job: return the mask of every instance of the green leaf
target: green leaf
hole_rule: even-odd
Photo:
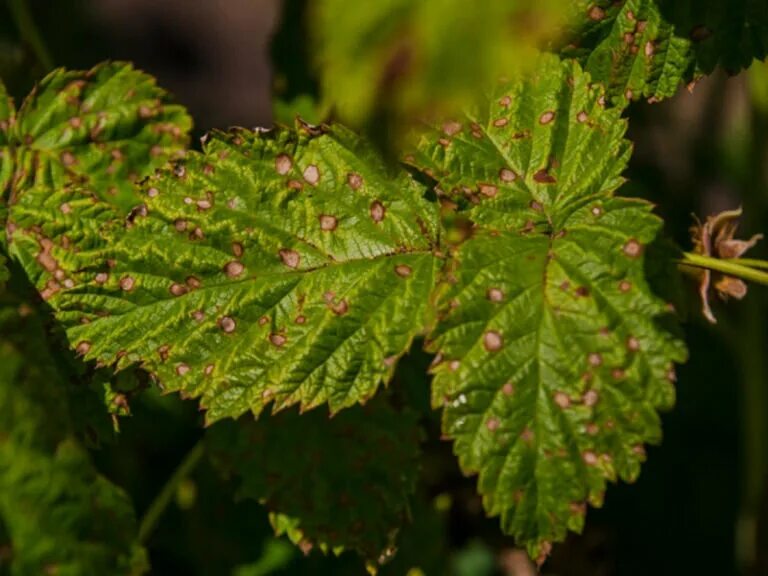
[[[111,207],[81,191],[71,190],[52,195],[43,189],[28,190],[11,209],[14,233],[11,249],[65,325],[71,343],[88,358],[123,367],[136,361],[159,378],[166,389],[201,398],[209,422],[251,410],[256,414],[272,401],[276,410],[297,403],[305,410],[327,402],[334,412],[372,397],[380,383],[391,378],[395,362],[428,323],[428,301],[439,261],[433,253],[438,225],[435,205],[421,198],[426,190],[404,173],[391,174],[368,146],[346,130],[300,127],[296,130],[261,133],[214,134],[203,149],[144,185],[141,205],[125,220],[117,218]]]
[[[681,82],[689,82],[722,66],[732,75],[749,66],[754,59],[764,59],[768,53],[768,1],[764,0],[628,0],[624,2],[612,2],[608,0],[579,0],[572,3],[572,14],[561,55],[579,60],[595,80],[605,84],[610,98],[616,100],[644,97],[655,101],[675,94]]]
[[[4,84],[0,78],[0,198],[4,198],[6,189],[11,178],[13,171],[13,163],[12,154],[9,144],[9,131],[15,119],[15,109],[13,101],[7,92]],[[0,221],[4,222],[4,206],[0,202]]]
[[[88,71],[67,71],[60,69],[49,74],[23,103],[7,132],[7,146],[3,148],[2,175],[11,170],[16,174],[9,195],[11,201],[28,187],[45,185],[54,190],[74,181],[86,186],[99,197],[124,208],[131,208],[133,185],[172,158],[182,154],[187,143],[191,121],[182,107],[171,104],[166,92],[157,87],[152,77],[136,70],[128,63],[103,63]],[[13,159],[13,168],[7,164],[9,145]]]
[[[3,293],[0,308],[0,447],[0,519],[11,537],[12,552],[11,573],[20,575],[54,573],[58,575],[104,574],[131,575],[144,573],[147,567],[145,553],[136,542],[136,523],[131,503],[125,493],[97,473],[87,453],[75,438],[75,428],[69,418],[70,410],[65,382],[60,379],[57,365],[46,347],[46,338],[38,313]]]
[[[307,553],[314,545],[325,551],[356,550],[369,560],[376,560],[390,547],[394,535],[407,518],[409,497],[413,493],[418,472],[420,432],[413,412],[397,412],[387,404],[385,399],[378,398],[366,406],[350,408],[330,419],[325,409],[303,414],[292,411],[257,420],[246,417],[237,422],[222,422],[210,429],[208,436],[208,446],[218,466],[226,473],[238,479],[240,497],[253,498],[263,503],[272,514],[272,521],[278,534],[286,534]]]
[[[540,61],[538,74],[522,82],[498,87],[486,112],[471,116],[462,130],[436,131],[425,139],[413,162],[432,173],[444,194],[470,199],[464,212],[477,223],[471,238],[456,250],[439,298],[440,320],[430,336],[430,348],[438,353],[434,366],[433,405],[444,407],[443,430],[453,440],[463,471],[479,474],[479,488],[488,514],[501,516],[502,528],[528,547],[533,557],[545,558],[551,542],[564,539],[567,529],[581,530],[587,502],[600,506],[607,480],[635,480],[644,456],[643,444],[661,440],[659,409],[670,409],[674,400],[674,363],[685,360],[685,347],[661,323],[667,306],[651,292],[646,279],[644,249],[655,240],[662,224],[643,201],[612,197],[630,149],[622,137],[625,122],[600,106],[601,95],[577,65],[548,58]]]
[[[561,0],[488,0],[477,3],[469,10],[464,0],[378,0],[360,3],[343,0],[318,0],[313,6],[309,28],[313,31],[323,96],[329,105],[334,106],[344,120],[359,125],[385,112],[408,116],[425,112],[434,113],[436,107],[452,107],[474,97],[478,89],[501,74],[524,66],[533,52],[536,43],[554,32],[567,3]]]

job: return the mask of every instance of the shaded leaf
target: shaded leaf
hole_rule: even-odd
[[[422,198],[425,190],[404,174],[390,174],[372,150],[352,134],[339,128],[324,130],[305,127],[268,134],[238,131],[230,135],[214,134],[203,150],[145,184],[141,204],[124,220],[107,204],[78,189],[52,195],[45,189],[28,190],[13,207],[11,215],[15,232],[11,249],[66,326],[70,342],[87,357],[122,367],[137,362],[156,375],[167,389],[201,397],[209,421],[261,410],[273,400],[276,410],[296,403],[307,409],[327,402],[334,412],[372,397],[380,382],[390,379],[396,361],[428,322],[428,300],[439,260],[432,254],[438,227],[435,206]]]
[[[88,454],[75,438],[75,428],[69,417],[70,413],[66,384],[60,379],[56,363],[46,348],[46,338],[38,313],[3,293],[0,308],[0,466],[0,517],[10,536],[12,548],[11,572],[18,575],[53,573],[61,575],[102,574],[143,574],[147,567],[145,554],[136,541],[136,522],[131,503],[123,491],[98,474],[91,462]]]
[[[443,430],[453,440],[463,471],[479,474],[479,488],[488,514],[501,516],[502,527],[541,560],[546,556],[552,541],[564,539],[568,529],[580,531],[588,502],[600,506],[607,480],[635,480],[644,456],[643,443],[660,441],[661,431],[657,410],[670,408],[674,401],[674,362],[685,360],[685,346],[659,324],[667,306],[651,292],[646,279],[644,250],[656,237],[662,224],[645,202],[612,197],[630,149],[621,137],[625,126],[615,113],[601,110],[599,91],[589,86],[589,78],[574,64],[547,58],[541,62],[539,73],[521,83],[500,87],[489,106],[492,113],[469,118],[478,124],[453,137],[447,147],[433,142],[446,135],[436,130],[411,160],[433,174],[444,193],[461,197],[464,184],[471,189],[465,212],[478,223],[471,238],[456,250],[439,298],[440,320],[430,336],[432,350],[438,353],[434,366],[433,405],[444,407]],[[498,177],[503,169],[515,172],[515,180]],[[481,194],[483,185],[496,187],[496,194]]]
[[[217,464],[224,472],[237,478],[240,496],[259,500],[272,512],[272,521],[278,534],[286,534],[307,553],[314,545],[326,551],[356,550],[370,560],[376,560],[391,544],[393,536],[407,518],[408,500],[414,490],[418,469],[420,431],[413,413],[395,411],[381,398],[366,406],[348,409],[329,419],[326,410],[317,410],[301,415],[294,411],[256,420],[246,417],[236,422],[222,422],[213,427],[208,434],[208,446]]]
[[[721,66],[730,73],[735,73],[749,66],[754,59],[764,59],[768,53],[768,0],[703,1],[685,0],[628,0],[621,2],[606,0],[579,0],[572,3],[572,16],[569,20],[569,29],[561,53],[565,56],[578,59],[595,80],[605,84],[609,95],[614,100],[641,98],[656,100],[673,95],[682,81],[686,83]]]

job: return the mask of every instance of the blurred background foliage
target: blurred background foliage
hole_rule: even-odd
[[[495,2],[472,4],[453,0],[484,33],[457,22],[440,25],[443,3],[390,0],[382,3],[327,1],[325,13],[316,13],[308,0],[30,0],[27,4],[54,65],[84,69],[103,59],[127,59],[154,75],[190,109],[200,137],[208,127],[272,125],[273,119],[289,124],[296,113],[315,123],[332,114],[368,129],[385,144],[398,129],[393,119],[449,109],[462,100],[463,91],[512,62],[525,63],[530,44],[553,34],[552,22],[542,20],[558,0],[510,2],[504,10],[519,11],[513,32],[521,40],[503,50],[494,39],[510,31]],[[686,330],[692,358],[679,372],[677,408],[664,417],[664,445],[652,448],[638,483],[610,488],[603,509],[590,511],[584,533],[556,547],[543,573],[580,576],[669,574],[768,575],[768,290],[754,286],[745,301],[716,309],[720,323],[715,328],[701,320],[693,286],[686,295],[691,305]],[[634,103],[627,109],[635,151],[623,193],[656,201],[670,236],[686,248],[692,217],[744,205],[743,231],[748,235],[768,229],[768,65],[758,64],[734,78],[718,73],[660,104]],[[525,576],[536,573],[527,558],[500,534],[497,519],[485,519],[473,479],[461,477],[448,444],[439,439],[438,414],[430,410],[425,368],[430,359],[417,351],[401,362],[392,391],[418,409],[426,434],[418,491],[410,513],[414,521],[401,532],[399,551],[380,573],[396,575]],[[153,575],[361,574],[362,566],[355,556],[325,557],[315,551],[305,556],[285,540],[274,538],[267,514],[255,501],[232,501],[232,490],[205,460],[181,486],[148,543]],[[135,399],[114,443],[93,452],[99,471],[132,494],[139,518],[202,432],[195,404],[149,391]],[[0,74],[14,96],[22,96],[45,72],[44,58],[29,37],[21,38],[11,12],[24,3],[12,0],[0,4]],[[316,52],[308,40],[331,30],[326,52]],[[362,54],[376,54],[378,65],[372,69],[353,65]],[[0,524],[0,575],[7,549]],[[317,29],[316,22],[331,18],[335,27]],[[754,257],[768,257],[766,243],[755,250]],[[320,75],[317,63],[331,63]]]

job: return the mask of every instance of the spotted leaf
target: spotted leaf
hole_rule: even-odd
[[[13,173],[13,165],[12,152],[9,145],[9,139],[8,134],[11,126],[15,119],[15,109],[13,101],[7,93],[5,86],[0,79],[0,197],[4,197],[4,192],[9,183]],[[0,201],[0,211],[4,211],[4,205]],[[5,217],[0,217],[3,222]]]
[[[470,190],[464,213],[477,222],[470,239],[456,249],[438,299],[441,314],[428,344],[437,354],[434,366],[433,405],[443,408],[443,432],[452,439],[463,471],[479,474],[479,488],[488,514],[500,516],[503,529],[528,547],[533,557],[545,558],[551,543],[582,527],[587,503],[600,506],[607,481],[636,479],[644,454],[644,443],[660,441],[661,431],[657,410],[670,408],[674,400],[674,363],[685,359],[685,346],[663,326],[667,307],[650,289],[645,273],[645,249],[659,233],[661,222],[643,201],[612,197],[627,159],[628,146],[621,138],[625,126],[615,113],[601,110],[600,95],[576,65],[550,59],[533,78],[503,88],[490,104],[490,116],[472,116],[446,147],[433,141],[445,137],[443,129],[426,138],[413,162],[423,161],[443,192],[464,198],[463,186]],[[496,186],[497,194],[482,194],[482,186]],[[506,170],[516,173],[516,179],[498,177]]]
[[[372,150],[347,130],[300,127],[268,134],[243,131],[213,135],[203,149],[145,184],[139,203],[126,219],[116,217],[113,207],[77,189],[51,195],[45,190],[31,189],[12,207],[13,250],[65,326],[72,345],[88,358],[123,367],[137,361],[158,378],[164,388],[200,398],[210,421],[251,410],[257,413],[272,401],[276,410],[297,403],[305,410],[327,402],[333,411],[367,400],[391,376],[395,362],[428,322],[428,302],[438,264],[434,251],[438,227],[435,205],[421,198],[426,191],[406,174],[390,174]]]
[[[47,346],[47,338],[40,315],[28,305],[12,297],[4,289],[0,296],[0,520],[10,540],[12,574],[93,574],[138,575],[147,570],[145,551],[136,542],[137,524],[130,500],[122,490],[98,474],[86,450],[76,439],[76,424],[69,416],[78,410],[70,405],[66,381],[62,379],[60,368]]]
[[[0,104],[0,184],[10,172],[14,175],[12,185],[3,196],[12,200],[27,187],[44,185],[56,190],[73,181],[87,187],[98,196],[124,208],[130,203],[133,183],[145,177],[173,157],[183,153],[187,143],[191,121],[182,107],[172,104],[166,92],[157,87],[152,77],[136,70],[128,63],[104,63],[88,71],[57,70],[48,75],[23,103],[14,118],[11,107],[4,122],[2,104]],[[2,142],[3,122],[7,123],[6,144]],[[1,91],[0,101],[8,101]]]
[[[628,0],[620,2],[605,0],[579,0],[571,4],[572,16],[561,52],[564,56],[579,59],[595,80],[605,84],[610,97],[615,100],[631,99],[641,97],[655,101],[674,94],[682,82],[689,82],[721,66],[730,73],[735,73],[749,66],[754,59],[764,59],[768,53],[768,0],[703,1],[697,0]]]
[[[386,399],[378,398],[367,406],[351,408],[330,419],[324,409],[301,415],[294,410],[256,421],[247,416],[236,422],[223,422],[215,425],[208,434],[209,451],[220,469],[236,481],[239,496],[259,500],[269,511],[277,534],[285,534],[306,552],[315,547],[325,552],[349,549],[357,551],[369,560],[376,561],[392,546],[397,532],[407,519],[409,498],[414,491],[418,472],[420,432],[413,413],[397,411],[387,405]]]

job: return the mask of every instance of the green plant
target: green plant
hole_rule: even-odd
[[[400,162],[391,162],[370,140],[335,122],[209,133],[200,150],[187,149],[191,120],[148,76],[123,63],[102,64],[86,72],[53,71],[17,109],[0,84],[0,185],[5,229],[0,349],[0,515],[13,542],[13,573],[134,574],[148,568],[143,546],[178,483],[207,452],[224,475],[239,478],[241,496],[264,502],[278,535],[284,533],[303,550],[358,551],[372,569],[392,558],[416,483],[420,434],[414,408],[386,388],[400,359],[417,343],[433,354],[431,399],[464,473],[476,475],[485,510],[541,563],[568,531],[581,531],[588,505],[601,506],[608,481],[637,479],[647,444],[661,441],[660,412],[674,405],[675,367],[687,354],[677,326],[675,287],[683,270],[699,278],[706,316],[715,321],[707,300],[711,292],[742,299],[747,280],[768,285],[767,263],[741,257],[757,240],[735,240],[734,212],[711,218],[696,231],[694,252],[684,253],[660,238],[662,221],[643,200],[617,196],[631,152],[623,106],[637,97],[659,100],[718,65],[735,72],[766,53],[765,1],[709,2],[705,6],[650,0],[570,3],[564,17],[555,4],[489,2],[474,13],[480,25],[495,23],[481,39],[483,68],[464,61],[450,41],[462,2],[435,12],[435,3],[381,2],[361,16],[340,1],[318,2],[320,67],[326,98],[319,113],[335,114],[364,130],[392,124]],[[151,386],[198,400],[209,430],[139,528],[125,492],[98,476],[83,445],[109,436],[109,423],[129,413],[131,399]],[[549,47],[522,66],[510,64],[537,50],[501,23],[509,21]],[[449,94],[439,107],[430,105],[436,91]],[[429,124],[412,121],[430,107]],[[463,61],[447,79],[443,70]]]

